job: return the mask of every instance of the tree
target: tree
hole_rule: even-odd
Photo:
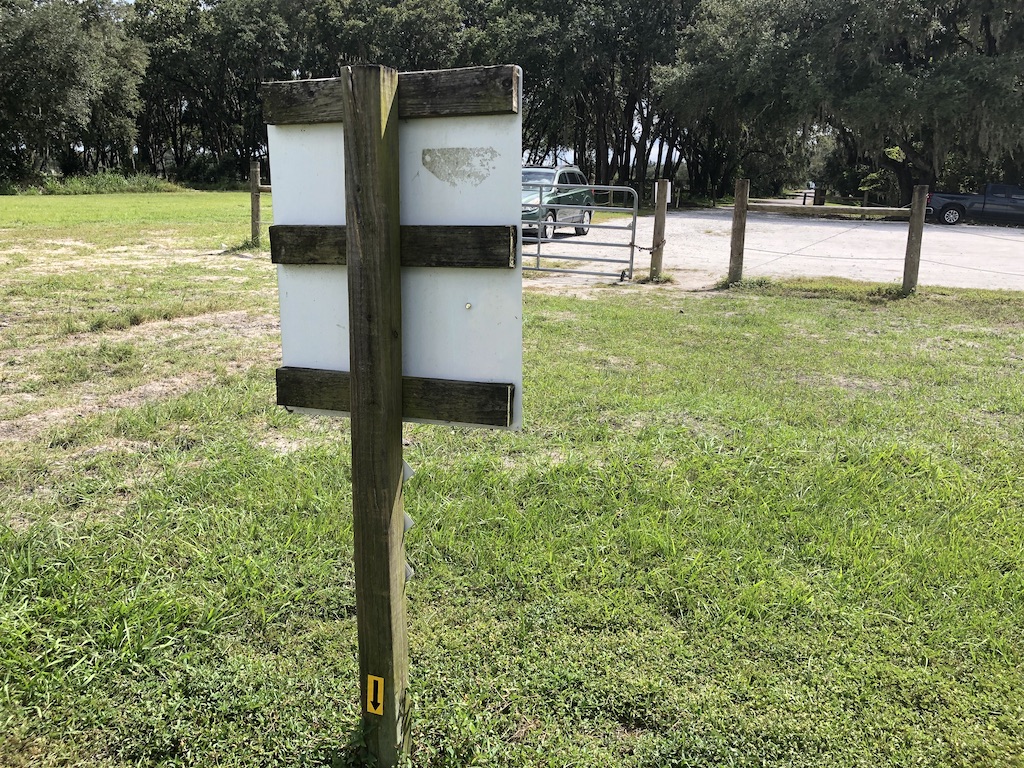
[[[839,5],[822,0],[806,0],[802,4],[806,40],[815,74],[817,98],[822,116],[830,123],[851,133],[857,152],[890,169],[898,179],[903,205],[909,202],[915,183],[935,184],[951,154],[985,165],[993,158],[1012,158],[1024,151],[1020,127],[1024,120],[1024,16],[1018,2],[991,0],[898,0],[889,3],[855,0]]]
[[[651,92],[652,70],[657,63],[670,61],[675,51],[675,35],[680,16],[689,3],[679,0],[577,0],[514,2],[489,2],[482,25],[492,57],[522,64],[525,75],[524,147],[534,163],[569,150],[584,172],[604,184],[614,180],[641,185],[646,178],[651,147],[659,129],[660,114]]]
[[[655,91],[678,123],[677,148],[685,159],[691,193],[716,197],[727,193],[738,172],[752,176],[755,190],[774,191],[797,173],[791,158],[800,153],[802,125],[811,107],[804,97],[802,50],[794,31],[788,28],[780,11],[784,1],[742,0],[735,2],[704,0],[683,32],[675,64],[655,69]],[[762,174],[750,173],[759,168]]]
[[[0,176],[10,178],[29,175],[58,166],[64,173],[113,167],[131,162],[135,133],[135,117],[139,108],[138,85],[146,62],[143,45],[127,36],[121,6],[109,0],[90,0],[86,2],[4,0],[0,2],[0,127]]]
[[[203,57],[202,41],[206,33],[203,27],[209,22],[199,0],[136,0],[129,24],[132,34],[146,46],[150,62],[140,87],[143,108],[138,118],[138,145],[140,160],[154,174],[170,175],[168,165],[172,169],[183,168],[200,152],[201,146],[195,109],[201,84],[198,63]]]
[[[85,170],[94,171],[134,165],[134,146],[137,133],[136,118],[142,106],[139,89],[147,64],[145,45],[127,34],[122,7],[106,0],[94,0],[81,5],[84,31],[92,40],[91,48],[96,59],[94,90],[89,118],[65,149],[64,172],[70,172],[80,161]]]
[[[0,175],[9,178],[41,170],[69,135],[85,125],[89,118],[92,101],[98,90],[98,77],[92,39],[86,34],[77,7],[65,2],[34,3],[29,0],[0,0],[0,108]]]
[[[259,94],[260,86],[264,81],[286,79],[291,75],[286,65],[288,27],[274,0],[217,0],[208,6],[209,23],[204,26],[203,49],[207,52],[202,69],[203,74],[196,88],[196,111],[204,145],[216,166],[222,169],[233,168],[235,177],[244,178],[251,158],[259,155],[266,144],[266,133]]]

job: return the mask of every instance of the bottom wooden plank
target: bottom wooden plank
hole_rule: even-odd
[[[402,419],[407,420],[423,420],[449,422],[495,427],[507,427],[511,425],[515,385],[508,383],[487,383],[413,377],[405,376],[402,381]],[[330,370],[290,367],[281,367],[276,370],[277,392],[277,403],[282,406],[308,408],[347,413],[350,409],[350,373]]]

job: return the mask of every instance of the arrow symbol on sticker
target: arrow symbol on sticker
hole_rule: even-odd
[[[384,678],[372,675],[367,675],[367,711],[373,714],[379,715],[383,715],[384,704],[383,700],[384,686]]]

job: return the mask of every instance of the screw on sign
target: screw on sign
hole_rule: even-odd
[[[408,705],[408,646],[404,591],[412,570],[405,561],[404,537],[412,522],[403,509],[402,421],[511,428],[521,425],[522,311],[519,234],[521,142],[520,69],[504,66],[400,74],[377,66],[347,67],[341,78],[263,84],[273,181],[275,224],[270,229],[272,259],[278,266],[283,362],[276,374],[278,404],[303,412],[350,415],[352,423],[352,486],[360,697],[366,746],[381,767],[397,765],[409,748]]]

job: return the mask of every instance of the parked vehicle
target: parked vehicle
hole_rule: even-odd
[[[929,193],[926,213],[937,217],[938,221],[951,225],[957,224],[966,217],[984,221],[1009,222],[1024,224],[1024,188],[1017,185],[997,183],[988,183],[978,194]]]
[[[540,237],[546,239],[553,237],[556,229],[561,226],[573,225],[577,235],[586,235],[589,230],[594,203],[594,194],[582,172],[575,166],[538,167],[529,166],[522,168],[522,216],[523,226],[539,230]]]

